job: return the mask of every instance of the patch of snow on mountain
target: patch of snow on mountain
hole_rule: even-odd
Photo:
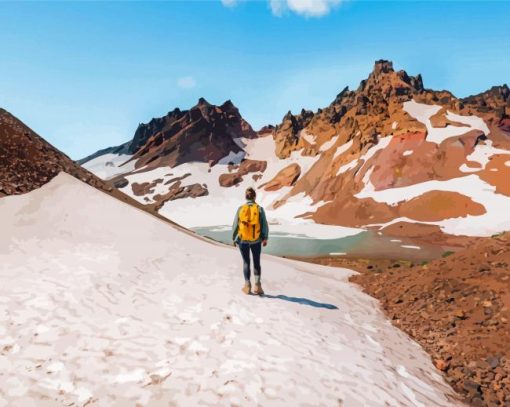
[[[364,175],[362,182],[363,183],[365,192],[368,193],[372,191],[375,191],[375,187],[374,186],[370,180],[370,178],[374,170],[374,168],[373,166],[369,168]]]
[[[88,186],[62,172],[45,186],[29,193],[0,199],[0,219],[4,233],[0,234],[0,247],[10,248],[0,252],[0,324],[2,339],[19,345],[18,353],[4,351],[1,357],[2,371],[6,379],[0,382],[0,400],[6,405],[72,404],[159,405],[333,405],[406,406],[411,405],[460,406],[453,392],[433,366],[429,357],[420,346],[388,321],[374,300],[348,281],[352,271],[293,261],[262,255],[263,279],[267,297],[245,296],[240,291],[243,281],[240,256],[237,249],[213,243],[172,226]],[[49,329],[36,336],[32,333],[43,321]]]
[[[363,160],[365,164],[366,163],[379,151],[385,149],[390,143],[393,137],[391,136],[387,136],[385,137],[379,137],[378,139],[378,143],[369,148],[365,154],[359,159]]]
[[[327,151],[328,150],[334,145],[338,138],[338,135],[333,137],[330,140],[322,144],[319,150],[321,152]]]
[[[229,154],[218,161],[218,164],[223,165],[231,163],[235,164],[239,164],[242,161],[246,154],[244,151],[240,151],[236,153],[230,151]]]
[[[392,136],[386,136],[388,137],[379,138],[378,143],[372,146],[366,151],[364,155],[345,164],[339,168],[336,175],[338,176],[346,172],[355,168],[361,160],[363,162],[363,166],[361,168],[379,151],[387,147],[391,141]]]
[[[488,236],[506,230],[510,230],[510,219],[501,218],[501,213],[506,213],[510,205],[510,198],[496,192],[496,188],[482,180],[476,175],[472,175],[441,181],[433,180],[404,187],[393,188],[377,191],[365,188],[354,196],[358,198],[372,198],[378,202],[395,205],[399,202],[410,200],[430,191],[449,191],[459,193],[471,198],[475,202],[482,204],[486,210],[485,214],[477,216],[470,215],[458,218],[452,218],[437,222],[420,222],[422,223],[437,224],[447,233],[458,235],[479,236]],[[399,218],[385,224],[386,226],[403,219]]]
[[[427,130],[427,140],[439,144],[447,138],[455,136],[459,136],[475,129],[483,131],[486,135],[490,132],[482,118],[475,116],[463,116],[448,112],[446,115],[448,119],[467,125],[462,127],[449,125],[443,128],[437,128],[433,127],[430,121],[430,117],[437,113],[442,107],[438,105],[430,105],[416,102],[415,100],[404,102],[403,107],[407,113],[425,125]]]
[[[359,161],[359,159],[355,159],[343,165],[337,170],[336,176],[338,176],[348,171],[353,169],[358,165]]]
[[[135,160],[125,163],[133,157],[132,155],[126,155],[122,154],[120,155],[108,153],[97,157],[83,164],[83,167],[102,179],[107,180],[117,175],[131,171],[135,169]]]
[[[496,154],[505,154],[510,155],[510,151],[493,147],[492,140],[485,140],[484,143],[486,144],[477,144],[474,149],[473,153],[465,158],[469,161],[473,161],[478,163],[481,165],[481,169],[484,169],[487,164],[492,156]]]
[[[460,115],[447,111],[446,118],[452,121],[457,122],[464,124],[468,126],[474,130],[478,130],[482,131],[486,135],[488,135],[490,131],[485,122],[482,118],[473,115],[469,116]]]
[[[353,142],[352,138],[351,140],[338,147],[333,157],[333,159],[335,159],[351,148],[353,143]]]
[[[464,162],[459,168],[460,171],[464,173],[473,173],[478,172],[482,170],[482,168],[480,168],[468,167]]]
[[[316,136],[309,133],[305,130],[301,130],[300,134],[300,138],[301,137],[310,144],[313,145],[316,143]]]

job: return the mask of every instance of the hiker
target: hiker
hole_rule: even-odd
[[[251,273],[250,264],[250,250],[253,257],[255,281],[255,287],[252,294],[259,295],[264,294],[261,284],[261,273],[260,258],[262,246],[266,247],[268,236],[268,226],[265,214],[264,209],[255,202],[256,197],[256,193],[254,189],[250,187],[245,191],[245,197],[247,202],[238,209],[233,224],[233,237],[234,245],[239,247],[243,261],[243,270],[245,281],[242,291],[246,294],[251,294],[251,284],[250,277]]]

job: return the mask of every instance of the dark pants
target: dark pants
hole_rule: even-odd
[[[260,277],[261,273],[260,259],[262,243],[258,242],[253,244],[243,243],[238,243],[239,248],[243,259],[243,270],[245,281],[250,280],[250,276],[251,272],[250,267],[250,250],[253,256],[254,270],[254,275]]]

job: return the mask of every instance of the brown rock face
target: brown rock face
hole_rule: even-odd
[[[370,198],[362,199],[357,199],[348,195],[339,196],[334,200],[318,208],[313,217],[317,223],[334,224],[345,226],[357,227],[372,223],[384,223],[394,219],[397,215],[397,209],[383,203],[379,203]]]
[[[241,174],[236,173],[232,173],[234,174],[221,174],[218,181],[219,181],[220,186],[225,187],[231,187],[238,184],[242,182],[243,178]]]
[[[134,195],[138,196],[142,196],[154,192],[154,188],[159,184],[163,182],[163,180],[161,179],[156,179],[155,181],[138,184],[140,183],[134,183],[131,185]]]
[[[465,125],[465,124],[449,120],[446,116],[447,112],[447,108],[442,108],[442,109],[437,112],[437,113],[430,117],[430,121],[433,127],[440,128],[444,128],[448,126],[463,127],[469,127]]]
[[[356,91],[350,91],[347,87],[338,95],[331,105],[324,109],[314,116],[307,131],[312,134],[316,134],[315,129],[324,131],[329,128],[329,134],[339,134],[341,128],[351,134],[346,141],[356,136],[359,140],[361,149],[368,144],[374,144],[376,134],[385,135],[391,133],[393,123],[397,118],[401,122],[405,120],[420,126],[420,124],[401,110],[402,103],[409,100],[415,95],[424,91],[421,76],[413,77],[409,76],[403,71],[394,71],[391,62],[382,60],[376,62],[373,71],[366,80],[362,81],[360,85]]]
[[[186,186],[182,186],[180,180],[172,184],[169,189],[167,193],[160,195],[155,195],[153,198],[155,203],[151,205],[156,212],[167,202],[172,200],[188,198],[195,198],[208,195],[208,191],[205,186],[197,183]]]
[[[287,158],[291,152],[299,149],[303,147],[303,142],[299,134],[310,122],[314,115],[313,112],[303,109],[300,114],[294,115],[289,111],[284,117],[281,124],[276,127],[274,134],[276,145],[276,155],[280,158]]]
[[[295,184],[301,173],[301,169],[299,165],[295,163],[293,163],[279,171],[273,179],[267,183],[261,186],[267,191],[276,191],[284,187],[288,186],[292,186]]]
[[[463,236],[448,235],[442,232],[440,227],[436,225],[400,221],[392,224],[381,229],[381,234],[398,238],[402,237],[407,238],[412,238],[417,241],[421,241],[432,244],[453,247],[466,247],[477,240],[477,238],[470,238]]]
[[[510,197],[510,150],[508,155],[496,155],[487,165],[484,171],[478,174],[481,179],[496,187],[496,193],[502,194]]]
[[[231,152],[238,153],[242,149],[234,142],[234,138],[242,137],[251,138],[257,136],[250,126],[241,116],[237,108],[229,100],[220,106],[211,105],[204,99],[200,99],[198,104],[189,110],[183,111],[176,109],[161,118],[153,119],[147,124],[141,124],[138,128],[128,150],[135,155],[132,160],[136,160],[136,167],[140,168],[147,165],[151,168],[162,166],[175,166],[189,161],[209,162],[214,163],[226,156]]]
[[[472,201],[472,199],[456,192],[440,191],[429,191],[429,192],[401,204],[399,208],[400,215],[412,219],[420,221],[438,221],[449,218],[463,217],[469,215],[477,216],[486,213],[484,206],[478,203]]]
[[[510,116],[510,90],[506,84],[502,86],[495,86],[488,90],[477,95],[469,96],[460,100],[457,106],[458,110],[464,114],[475,114],[481,116],[487,121],[489,125],[495,125],[506,119]]]
[[[3,109],[0,109],[0,196],[22,194],[38,188],[48,182],[60,172],[64,171],[89,184],[105,191],[112,191],[111,187],[95,176],[77,164],[34,132],[19,120]]]

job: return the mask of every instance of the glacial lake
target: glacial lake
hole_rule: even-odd
[[[281,256],[304,257],[327,256],[350,256],[368,258],[402,259],[414,261],[440,258],[443,253],[451,248],[417,242],[407,238],[397,238],[380,235],[374,231],[364,231],[355,235],[333,239],[317,239],[304,236],[289,235],[275,232],[270,234],[267,247],[262,250],[266,253]],[[205,237],[227,244],[232,244],[231,229],[226,227],[198,227],[191,230]]]

